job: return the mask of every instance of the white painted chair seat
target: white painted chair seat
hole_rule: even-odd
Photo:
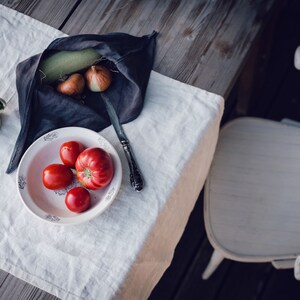
[[[278,122],[254,118],[239,118],[227,124],[221,131],[213,162],[205,185],[204,208],[204,216],[208,239],[215,250],[209,265],[202,275],[206,280],[225,257],[236,261],[253,262],[272,262],[276,268],[293,268],[296,257],[300,254],[300,128]]]

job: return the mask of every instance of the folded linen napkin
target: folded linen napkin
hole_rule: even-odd
[[[154,59],[157,33],[153,33],[142,37],[136,37],[122,33],[115,33],[103,35],[92,34],[58,38],[54,41],[40,54],[31,57],[22,62],[17,66],[16,77],[19,105],[21,128],[7,171],[9,173],[16,169],[21,158],[28,147],[40,136],[54,129],[69,126],[79,126],[99,131],[110,125],[106,110],[99,93],[90,92],[85,88],[85,104],[69,96],[58,93],[54,87],[47,85],[40,84],[39,75],[39,64],[41,60],[54,51],[69,51],[93,48],[115,67],[113,82],[110,88],[105,92],[115,108],[121,123],[125,123],[131,121],[137,117],[142,109],[146,89]]]

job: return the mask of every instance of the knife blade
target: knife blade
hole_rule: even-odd
[[[130,172],[130,181],[131,185],[135,190],[135,191],[139,192],[143,189],[144,185],[144,181],[137,163],[135,158],[129,141],[120,122],[116,112],[109,98],[105,94],[101,93],[102,98],[104,102],[108,115],[113,126],[115,130],[117,136],[122,146],[129,166]]]

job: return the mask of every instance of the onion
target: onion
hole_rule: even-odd
[[[57,91],[63,94],[69,95],[70,96],[74,96],[78,95],[82,93],[85,85],[85,81],[83,76],[82,75],[78,73],[73,73],[75,74],[70,75],[66,80],[58,84],[56,90],[57,88]]]
[[[102,66],[101,66],[96,65],[92,66],[86,71],[85,76],[88,88],[92,91],[95,92],[102,92],[106,90],[110,85],[112,80],[112,72],[106,68]]]

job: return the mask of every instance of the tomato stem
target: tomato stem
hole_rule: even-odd
[[[84,176],[89,179],[92,178],[92,174],[91,170],[87,167],[85,167],[84,170]]]

